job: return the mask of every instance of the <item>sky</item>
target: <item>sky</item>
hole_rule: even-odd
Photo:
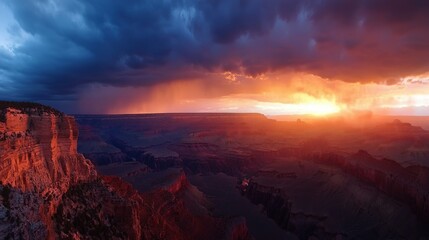
[[[0,99],[41,102],[58,108],[68,113],[110,113],[185,112],[259,112],[270,115],[295,114],[315,114],[367,112],[396,115],[429,115],[429,1],[425,0],[189,0],[131,0],[127,1],[107,0],[0,0]]]

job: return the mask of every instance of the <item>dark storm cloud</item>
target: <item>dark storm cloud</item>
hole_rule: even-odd
[[[140,86],[181,79],[204,78],[204,73],[228,71],[245,74],[256,75],[275,70],[288,70],[303,71],[329,78],[337,78],[347,81],[390,81],[406,75],[429,71],[429,2],[422,0],[364,0],[360,1],[328,0],[311,1],[307,0],[205,0],[158,1],[74,0],[57,1],[39,0],[35,1],[9,0],[7,4],[20,27],[26,34],[22,44],[15,48],[13,55],[0,52],[0,77],[8,86],[0,87],[0,91],[8,97],[34,99],[73,99],[74,93],[87,84],[98,83],[115,86]]]

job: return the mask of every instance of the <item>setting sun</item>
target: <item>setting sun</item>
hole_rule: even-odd
[[[319,101],[321,102],[297,103],[292,104],[288,103],[283,103],[263,102],[259,103],[256,107],[261,110],[260,111],[270,115],[276,115],[287,114],[302,115],[300,114],[306,115],[308,114],[318,116],[326,115],[336,113],[342,109],[334,103],[325,101]]]
[[[336,113],[340,111],[340,109],[338,106],[333,103],[329,103],[321,102],[322,103],[315,102],[317,103],[313,103],[305,104],[302,106],[304,110],[308,112],[308,114],[317,115],[326,115]]]

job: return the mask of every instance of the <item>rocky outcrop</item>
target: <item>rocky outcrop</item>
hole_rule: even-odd
[[[41,112],[36,108],[22,109],[6,108],[0,113],[4,119],[4,131],[0,132],[3,137],[0,143],[0,157],[1,161],[0,180],[5,184],[9,184],[13,187],[26,191],[46,192],[58,190],[63,192],[68,189],[69,185],[84,180],[94,178],[96,174],[92,164],[81,155],[77,153],[77,143],[78,131],[74,118],[58,113]]]
[[[141,220],[140,211],[143,207],[143,200],[135,190],[129,185],[119,179],[104,178],[71,187],[62,197],[62,201],[54,215],[57,235],[62,239],[141,239],[142,233],[140,222]]]
[[[262,205],[263,209],[267,216],[272,219],[282,228],[296,235],[300,239],[342,239],[342,234],[328,232],[324,227],[322,223],[326,220],[326,216],[318,216],[310,214],[306,214],[301,212],[292,212],[292,203],[288,198],[283,190],[280,188],[262,185],[251,179],[244,178],[241,182],[240,188],[243,195],[247,197],[252,203]],[[258,174],[265,174],[270,173],[265,171]],[[275,179],[277,172],[272,172]]]
[[[47,227],[47,221],[45,209],[45,200],[38,195],[30,192],[24,192],[9,185],[0,185],[0,239],[46,239],[49,235]]]
[[[239,217],[231,219],[228,223],[225,238],[226,239],[237,240],[241,240],[252,239],[252,237],[249,232],[247,227],[246,220],[244,217]]]
[[[358,152],[348,157],[344,157],[336,154],[330,153],[314,155],[307,158],[315,162],[340,168],[347,173],[373,186],[391,196],[409,205],[423,220],[428,221],[429,217],[429,168],[418,166],[413,166],[405,168],[396,162],[388,159],[378,159],[373,157],[365,151],[361,150]]]
[[[57,207],[63,194],[73,185],[83,181],[88,181],[96,178],[96,173],[92,164],[77,152],[77,145],[78,131],[74,119],[50,108],[39,105],[26,105],[12,104],[13,107],[5,107],[0,110],[0,117],[2,125],[0,133],[0,180],[5,187],[10,188],[12,193],[8,201],[11,207],[8,211],[9,220],[13,222],[20,222],[19,227],[15,227],[11,233],[17,233],[10,237],[18,237],[25,234],[43,237],[54,238],[52,217]],[[29,227],[34,225],[45,226],[45,231],[33,230],[39,228]],[[35,216],[27,219],[28,215]],[[30,209],[34,212],[29,213]]]
[[[252,181],[246,182],[242,187],[242,193],[249,198],[252,203],[256,204],[260,204],[264,206],[264,210],[268,217],[272,218],[277,224],[286,229],[288,225],[291,212],[291,204],[287,198],[281,190],[273,187],[268,187],[260,185]]]
[[[137,192],[134,188],[117,177],[103,177],[102,180],[109,190],[123,199],[129,199],[131,203],[124,207],[118,215],[125,219],[129,219],[128,226],[130,227],[124,231],[127,236],[139,236],[135,239],[229,239],[233,240],[237,239],[251,239],[246,223],[243,219],[231,219],[217,218],[209,215],[201,214],[196,214],[188,208],[186,201],[190,194],[189,189],[190,186],[185,174],[181,172],[178,177],[163,187],[144,193]],[[120,201],[115,205],[122,205]],[[112,216],[113,219],[118,216]]]
[[[163,187],[163,189],[169,192],[174,194],[177,193],[184,188],[186,188],[189,184],[189,183],[185,174],[183,170],[182,170],[177,177],[173,179],[167,184]]]

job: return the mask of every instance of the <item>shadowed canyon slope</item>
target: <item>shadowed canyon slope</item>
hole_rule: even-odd
[[[213,217],[209,214],[203,194],[190,184],[182,171],[177,171],[172,175],[160,180],[159,184],[147,192],[140,191],[118,177],[101,175],[97,173],[92,163],[77,151],[78,130],[74,118],[42,105],[29,103],[0,102],[0,158],[1,162],[0,177],[0,238],[5,239],[203,239],[249,239],[245,219]],[[191,208],[198,206],[197,210]]]
[[[340,119],[325,119],[309,122],[298,121],[290,122],[275,121],[258,114],[158,114],[136,115],[82,115],[76,117],[82,130],[82,139],[79,143],[79,150],[94,162],[102,174],[119,176],[141,191],[150,191],[155,186],[163,186],[167,180],[184,172],[189,183],[196,187],[199,196],[203,195],[210,206],[211,213],[218,217],[243,216],[252,235],[257,239],[364,239],[424,239],[428,237],[429,163],[426,156],[429,152],[429,133],[419,127],[393,119],[369,124],[351,124]]]

